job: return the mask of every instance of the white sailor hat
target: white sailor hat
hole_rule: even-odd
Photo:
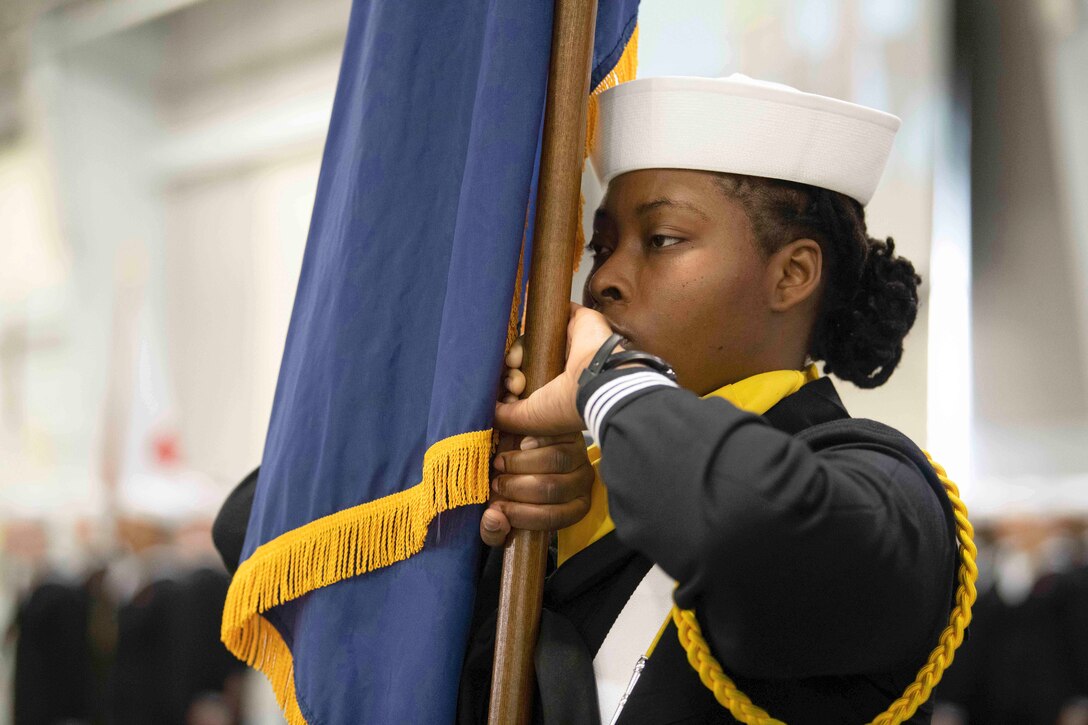
[[[848,195],[864,205],[870,201],[885,167],[900,119],[888,113],[832,98],[803,92],[788,86],[752,79],[738,73],[725,78],[653,77],[630,81],[604,91],[599,96],[599,128],[591,159],[603,186],[620,174],[640,169],[665,168],[717,171],[787,180],[822,187]]]

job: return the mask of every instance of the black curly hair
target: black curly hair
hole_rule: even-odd
[[[896,255],[893,239],[879,240],[868,236],[864,208],[856,200],[837,192],[801,183],[718,172],[716,178],[723,192],[743,205],[762,251],[768,257],[794,239],[811,238],[819,244],[823,253],[825,282],[823,296],[809,346],[809,357],[824,362],[824,371],[866,389],[879,386],[889,378],[903,355],[903,340],[915,322],[919,304],[918,289],[921,280],[910,261]]]

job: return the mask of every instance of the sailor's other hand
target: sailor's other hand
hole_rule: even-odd
[[[498,428],[506,432],[534,435],[561,435],[583,431],[584,424],[576,408],[577,379],[612,332],[608,322],[600,313],[572,302],[567,331],[567,351],[564,369],[560,375],[537,390],[524,400],[516,400],[514,396],[524,391],[524,377],[520,370],[522,354],[520,342],[515,344],[507,358],[507,388],[512,392],[496,405],[495,421]]]
[[[512,528],[550,531],[570,526],[583,518],[588,511],[594,474],[588,459],[582,436],[581,432],[557,436],[530,436],[522,439],[519,448],[500,452],[494,460],[490,502],[481,519],[480,533],[484,542],[490,546],[501,546]]]

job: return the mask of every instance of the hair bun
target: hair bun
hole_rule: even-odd
[[[910,261],[894,255],[894,242],[890,237],[885,241],[869,238],[869,246],[853,298],[830,313],[823,331],[820,357],[826,362],[824,370],[863,388],[877,387],[888,379],[900,361],[903,351],[903,340],[915,322],[918,308],[918,287],[921,281]]]

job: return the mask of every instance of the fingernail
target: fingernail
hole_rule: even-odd
[[[520,450],[527,450],[534,449],[539,447],[539,443],[537,439],[531,436],[527,436],[522,439],[520,446]]]
[[[488,531],[493,532],[498,531],[501,527],[499,521],[495,517],[485,514],[483,517],[483,528]]]
[[[496,470],[501,471],[505,471],[505,462],[503,456],[497,456],[494,461],[493,466]]]
[[[504,382],[506,387],[508,388],[513,385],[513,380],[512,376],[509,376],[505,378]]]

